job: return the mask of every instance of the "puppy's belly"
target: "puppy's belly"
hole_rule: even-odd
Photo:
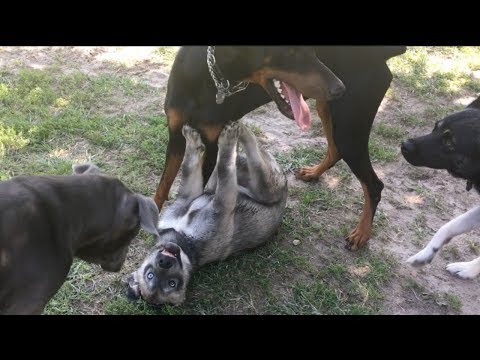
[[[187,209],[186,212],[180,213],[173,208],[171,212],[166,213],[164,217],[161,218],[158,224],[158,229],[173,229],[178,232],[189,236],[196,237],[203,231],[197,227],[199,226],[192,226],[192,224],[199,224],[198,217],[202,218],[206,216],[206,211],[207,213],[211,202],[211,196],[202,195],[193,201]]]

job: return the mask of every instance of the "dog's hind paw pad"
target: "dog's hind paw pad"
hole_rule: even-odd
[[[460,278],[465,279],[472,279],[479,275],[480,271],[480,265],[474,262],[459,262],[455,263],[447,264],[446,270],[452,274]]]
[[[227,142],[234,141],[238,139],[240,130],[239,123],[235,121],[236,122],[231,122],[226,125],[222,131],[219,138],[219,143],[222,142]]]

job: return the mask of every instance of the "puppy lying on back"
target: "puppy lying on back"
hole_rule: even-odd
[[[438,169],[446,169],[452,176],[467,180],[466,190],[470,190],[472,186],[476,191],[480,192],[480,97],[463,110],[452,114],[437,122],[431,134],[408,140],[402,144],[402,154],[408,162],[415,166],[423,166]],[[407,260],[411,265],[422,266],[431,262],[438,251],[454,237],[480,227],[480,207],[476,207],[445,224],[437,232],[425,248]],[[463,279],[472,279],[480,274],[480,258],[467,262],[450,263],[446,268],[449,272]]]
[[[196,131],[188,126],[183,126],[183,134],[186,139],[186,151],[181,170],[181,184],[176,200],[162,215],[158,227],[160,241],[136,272],[132,273],[128,280],[127,296],[132,299],[142,298],[148,302],[155,305],[166,303],[181,304],[185,298],[187,285],[193,272],[207,263],[224,259],[231,255],[243,250],[256,247],[271,239],[282,220],[287,198],[287,182],[285,176],[272,156],[263,149],[259,149],[254,135],[245,127],[237,122],[232,122],[226,126],[220,135],[218,143],[219,147],[216,166],[204,190],[203,185],[202,168],[205,147]],[[246,156],[237,155],[237,140],[243,146]]]
[[[0,314],[40,314],[44,307],[65,281],[74,257],[93,263],[100,264],[103,269],[109,271],[119,271],[124,262],[130,242],[138,234],[141,225],[148,232],[157,236],[156,224],[158,220],[158,210],[153,200],[131,191],[117,179],[102,174],[94,164],[73,165],[74,176],[19,176],[0,183]]]

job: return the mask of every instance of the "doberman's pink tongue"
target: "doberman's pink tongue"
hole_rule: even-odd
[[[308,105],[303,98],[302,94],[298,90],[283,82],[281,83],[282,87],[286,90],[289,101],[296,121],[298,125],[302,130],[306,130],[310,128],[312,122],[311,117],[310,111]]]

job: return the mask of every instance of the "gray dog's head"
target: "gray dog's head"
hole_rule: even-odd
[[[155,225],[158,221],[159,212],[157,207],[153,200],[142,195],[131,192],[126,186],[116,179],[110,183],[111,189],[104,189],[117,195],[112,197],[110,206],[107,204],[106,208],[115,207],[113,211],[105,211],[97,220],[99,224],[111,224],[107,229],[95,233],[95,239],[88,239],[83,246],[76,249],[75,256],[87,261],[101,265],[104,270],[115,272],[120,270],[125,260],[130,243],[136,236],[141,228],[153,235],[158,240],[159,236]],[[89,163],[83,164],[74,164],[72,167],[74,175],[84,176],[93,175],[92,184],[96,184],[95,175],[99,175],[103,178],[103,173],[96,165]],[[101,225],[97,228],[103,228]]]
[[[127,297],[132,300],[142,298],[149,303],[153,305],[159,305],[167,303],[178,305],[182,303],[185,299],[187,285],[190,279],[192,271],[192,267],[188,257],[178,244],[169,241],[165,244],[157,245],[151,253],[147,257],[137,271],[131,273],[127,280]]]

